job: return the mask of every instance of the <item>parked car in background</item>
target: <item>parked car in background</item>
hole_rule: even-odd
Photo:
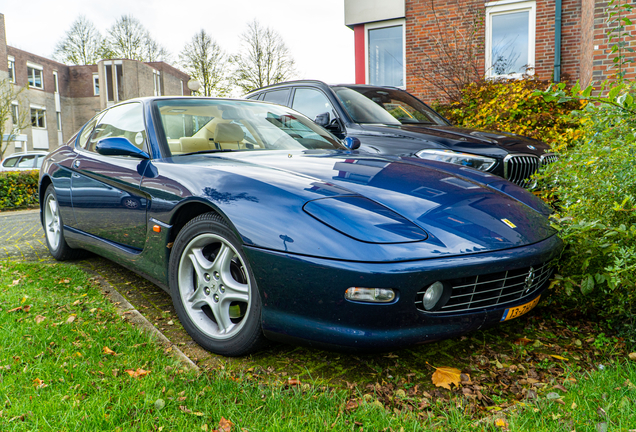
[[[44,151],[29,151],[25,152],[14,153],[6,157],[0,164],[0,171],[11,171],[32,170],[36,170],[40,168],[43,162],[44,158],[48,153]]]
[[[559,255],[562,243],[548,221],[549,208],[534,195],[501,178],[456,165],[413,158],[388,157],[350,150],[356,140],[341,141],[301,114],[283,106],[255,101],[183,97],[133,99],[96,114],[70,141],[47,156],[40,172],[41,219],[50,253],[59,261],[77,256],[78,249],[90,250],[134,270],[170,292],[179,318],[191,337],[206,349],[224,355],[241,355],[259,349],[264,338],[336,349],[384,350],[451,337],[517,317],[533,308],[548,285],[554,259]]]
[[[523,187],[531,185],[530,176],[543,165],[554,161],[556,156],[551,153],[548,145],[540,141],[510,133],[480,131],[453,126],[442,116],[414,96],[399,88],[364,85],[329,85],[319,81],[304,80],[281,83],[255,90],[247,94],[246,98],[276,103],[290,107],[304,114],[339,137],[357,137],[361,143],[361,149],[373,153],[415,157],[446,162],[470,167],[503,177]]]

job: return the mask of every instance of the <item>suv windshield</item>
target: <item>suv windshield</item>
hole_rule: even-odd
[[[233,151],[327,149],[346,149],[337,139],[308,119],[282,106],[250,101],[200,99],[166,99],[155,102],[170,152],[172,156],[183,154],[200,152]]]
[[[355,123],[375,123],[391,125],[410,124],[417,124],[448,125],[448,122],[423,103],[408,93],[403,91],[383,88],[363,87],[341,87],[332,88]]]

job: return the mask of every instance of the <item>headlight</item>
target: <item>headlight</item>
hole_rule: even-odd
[[[462,153],[449,150],[424,149],[416,153],[417,157],[424,159],[446,162],[469,167],[482,171],[487,171],[495,165],[496,159],[488,157],[466,153]]]

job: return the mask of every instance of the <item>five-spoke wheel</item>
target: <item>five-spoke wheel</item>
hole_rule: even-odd
[[[42,223],[48,248],[52,256],[56,259],[61,261],[80,257],[84,251],[69,247],[64,236],[64,226],[58,201],[55,192],[54,186],[52,184],[47,187],[42,204]]]
[[[217,214],[209,213],[193,219],[180,232],[175,242],[170,259],[170,275],[171,289],[175,308],[184,327],[197,342],[210,351],[225,355],[243,355],[257,348],[262,339],[260,320],[260,300],[251,271],[237,239]]]

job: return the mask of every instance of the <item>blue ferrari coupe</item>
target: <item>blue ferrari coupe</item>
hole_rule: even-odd
[[[552,265],[563,245],[547,220],[550,210],[538,198],[500,177],[461,166],[423,159],[379,156],[358,151],[359,141],[349,138],[343,142],[298,112],[281,106],[255,101],[181,97],[135,99],[110,107],[94,116],[68,143],[48,155],[40,171],[41,218],[50,252],[57,260],[77,258],[83,250],[91,251],[134,270],[170,293],[181,322],[194,340],[209,351],[233,357],[255,351],[268,339],[341,350],[383,350],[448,338],[518,317],[534,307],[549,282]]]

